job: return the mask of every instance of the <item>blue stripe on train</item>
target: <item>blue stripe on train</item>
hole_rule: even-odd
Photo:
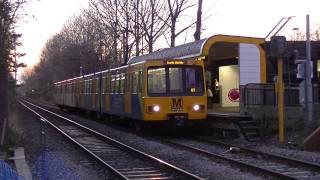
[[[110,102],[108,102],[105,99],[106,95],[102,95],[102,101],[101,105],[102,111],[103,113],[116,115],[129,117],[135,119],[142,119],[141,104],[140,99],[140,95],[134,94],[132,94],[131,99],[131,106],[132,112],[128,114],[129,113],[125,113],[125,98],[123,94],[111,94],[110,97]],[[109,103],[110,110],[109,112],[105,109],[107,105],[107,103]]]
[[[110,96],[110,110],[111,114],[124,115],[125,111],[124,99],[124,95],[122,94],[113,94],[111,95]]]
[[[141,108],[140,95],[136,94],[132,94],[131,99],[132,114],[131,117],[135,119],[142,119],[142,113]]]

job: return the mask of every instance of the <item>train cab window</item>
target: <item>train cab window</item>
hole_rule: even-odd
[[[202,93],[204,92],[204,88],[202,70],[200,67],[193,67],[189,68],[185,68],[185,87],[186,92],[193,93]]]
[[[154,93],[158,94],[159,93],[166,93],[166,73],[165,68],[152,68],[148,69],[148,92],[153,94]]]
[[[182,93],[184,89],[183,86],[183,68],[169,68],[169,88],[171,93]]]
[[[176,67],[152,67],[148,69],[148,79],[147,77],[148,94],[154,96],[168,96],[173,94],[176,95],[203,95],[204,91],[203,74],[202,68],[198,66],[178,66]]]

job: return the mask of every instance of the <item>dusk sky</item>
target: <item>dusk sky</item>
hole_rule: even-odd
[[[295,16],[284,29],[283,34],[290,36],[293,32],[293,27],[299,27],[301,31],[305,31],[305,18],[306,14],[310,14],[311,28],[314,29],[320,26],[320,12],[319,10],[320,0],[307,0],[303,1],[297,0],[270,0],[266,1],[250,0],[203,0],[203,12],[206,16],[211,15],[203,23],[204,31],[201,36],[203,38],[217,34],[239,35],[244,36],[261,37],[265,37],[268,33],[281,18],[291,16]],[[46,42],[51,36],[60,31],[64,23],[73,15],[79,14],[82,8],[86,8],[88,3],[87,0],[42,0],[29,3],[26,9],[34,18],[29,17],[25,21],[19,25],[18,31],[24,35],[22,39],[23,45],[21,50],[28,54],[19,61],[27,63],[30,67],[38,62],[40,53]],[[194,32],[190,32],[189,40],[191,41]],[[178,39],[177,45],[185,42]],[[167,46],[163,43],[157,46]],[[196,11],[189,13],[193,16],[191,13],[196,13]]]

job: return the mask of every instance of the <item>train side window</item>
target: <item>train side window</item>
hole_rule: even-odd
[[[123,74],[124,82],[124,93],[128,91],[128,84],[127,80],[128,78],[128,74],[126,73]]]
[[[115,87],[116,77],[113,75],[111,78],[111,94],[114,94],[115,92]]]
[[[89,94],[89,84],[90,84],[89,80],[87,80],[86,85],[86,94]]]
[[[81,84],[81,93],[84,94],[85,94],[85,81],[82,81]]]
[[[106,93],[110,93],[111,83],[111,77],[109,76],[107,76],[106,81]]]
[[[120,75],[118,75],[120,74],[116,75],[116,79],[115,84],[116,82],[115,87],[115,93],[118,94],[120,89]]]
[[[91,90],[91,94],[95,94],[96,88],[95,78],[94,80],[93,78],[91,81],[91,85],[92,89]]]
[[[96,78],[96,82],[95,85],[96,83],[95,87],[96,89],[95,93],[98,94],[99,92],[99,80],[100,79]]]
[[[70,89],[71,85],[69,82],[67,85],[67,93],[69,94],[70,93]]]
[[[89,94],[89,90],[90,86],[89,88],[90,84],[89,80],[87,80],[86,85],[86,94]]]
[[[138,74],[138,92],[140,92],[141,94],[142,90],[142,71],[139,71]]]
[[[133,78],[132,82],[133,86],[133,91],[131,92],[136,93],[139,91],[139,72],[134,72],[133,74]]]
[[[125,74],[121,74],[120,76],[119,83],[120,88],[119,86],[120,92],[120,93],[124,93],[125,85],[124,81],[125,83]]]
[[[133,91],[133,73],[131,72],[130,71],[128,80],[129,84],[129,92],[132,93]]]
[[[85,94],[88,94],[88,80],[86,80],[85,83]]]
[[[102,85],[101,83],[102,89],[101,87],[102,91],[101,94],[105,94],[106,86],[106,78],[105,75],[102,79]]]
[[[91,79],[90,82],[90,94],[93,94],[94,92],[94,82],[93,81],[95,80]]]
[[[131,74],[133,73],[129,73],[128,72],[126,81],[127,83],[127,91],[131,93],[132,91],[132,80],[131,79],[132,75]]]
[[[75,82],[72,82],[71,86],[72,86],[71,90],[73,95],[75,91]]]

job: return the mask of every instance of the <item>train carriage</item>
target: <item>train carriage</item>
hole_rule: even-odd
[[[190,122],[196,122],[206,119],[207,113],[207,99],[204,76],[204,66],[202,61],[197,59],[181,60],[173,60],[146,60],[117,68],[103,71],[55,83],[57,89],[56,102],[59,106],[77,108],[88,111],[94,112],[100,115],[112,115],[124,117],[141,122],[167,122],[179,125],[184,125]]]

